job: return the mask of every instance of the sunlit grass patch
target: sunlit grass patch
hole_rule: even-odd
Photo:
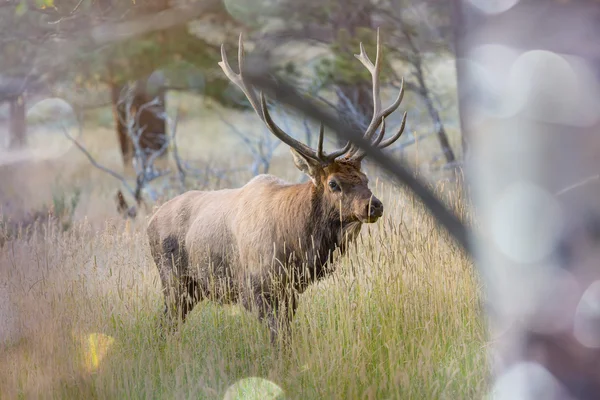
[[[100,333],[92,333],[78,338],[80,342],[83,361],[83,365],[88,372],[92,372],[96,371],[103,360],[114,343],[114,338]]]

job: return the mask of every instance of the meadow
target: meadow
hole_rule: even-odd
[[[33,150],[28,160],[0,165],[3,232],[6,241],[0,251],[0,399],[26,398],[237,399],[481,399],[487,391],[486,329],[481,302],[481,286],[472,262],[412,195],[368,165],[372,190],[386,204],[385,216],[375,225],[364,226],[355,247],[336,262],[336,272],[304,293],[293,325],[291,346],[284,354],[270,346],[267,328],[239,306],[218,306],[207,301],[196,307],[179,333],[162,341],[156,328],[163,309],[158,273],[150,257],[145,228],[152,209],[127,222],[117,214],[114,199],[118,182],[93,167],[56,129],[44,124],[29,137]],[[183,158],[226,169],[238,168],[224,179],[188,177],[188,187],[211,189],[244,184],[252,175],[245,167],[252,161],[243,146],[207,108],[179,123],[179,144]],[[81,140],[100,161],[117,169],[121,168],[116,136],[110,127],[93,124],[85,127]],[[433,188],[466,222],[472,219],[470,208],[454,184],[429,176]],[[57,206],[69,208],[69,226],[43,219],[26,230],[15,230],[13,225],[30,210],[49,209],[56,211]],[[280,145],[269,172],[294,182],[300,178],[285,145]],[[407,149],[400,156],[419,170],[420,160],[426,159],[435,142],[430,138]],[[258,120],[242,113],[229,113],[229,121],[259,130]]]

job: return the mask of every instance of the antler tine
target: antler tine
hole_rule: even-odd
[[[407,113],[405,112],[400,126],[397,132],[391,137],[382,142],[377,146],[381,149],[382,149],[387,147],[394,143],[403,133],[405,128]]]
[[[367,140],[371,139],[380,125],[385,123],[385,119],[399,107],[404,97],[404,79],[401,80],[401,87],[397,97],[391,105],[381,111],[381,104],[379,74],[381,69],[381,55],[380,32],[377,28],[377,37],[376,60],[374,65],[368,57],[361,42],[360,45],[360,54],[354,56],[368,69],[372,76],[373,84],[373,99],[374,109],[372,119],[363,136]],[[389,146],[401,136],[405,125],[406,113],[405,113],[400,131],[396,133],[393,137],[382,142],[385,131],[385,127],[382,128],[373,145],[382,148]],[[353,147],[347,156],[349,158],[362,159],[366,153],[359,148]]]
[[[373,115],[368,127],[363,136],[366,140],[370,140],[379,125],[381,120],[380,111],[381,107],[380,86],[379,78],[381,69],[381,56],[380,35],[380,31],[378,27],[376,38],[376,52],[375,65],[368,56],[362,42],[359,43],[360,53],[354,55],[370,73],[372,78],[373,108]],[[358,147],[353,146],[347,157],[356,157],[358,153],[362,153]]]
[[[404,78],[402,78],[401,81],[399,94],[392,104],[385,109],[381,114],[381,117],[386,118],[396,110],[397,110],[401,103],[403,99],[405,91],[404,90]]]
[[[244,83],[242,69],[243,71],[244,59],[243,34],[240,32],[238,43],[238,61],[239,73],[237,74],[233,71],[228,61],[225,49],[224,44],[221,45],[221,54],[222,60],[218,64],[230,81],[237,85],[244,93],[248,99],[251,105],[262,119],[262,113],[259,108],[260,104],[253,89]]]
[[[331,161],[347,153],[352,147],[352,144],[349,140],[346,145],[342,148],[338,150],[331,152],[330,154],[326,155],[327,160]]]
[[[323,161],[318,156],[315,151],[306,145],[290,136],[277,126],[270,115],[268,110],[264,93],[261,92],[260,97],[262,113],[261,117],[272,133],[283,142],[307,157],[317,161]]]
[[[373,146],[378,146],[381,142],[383,138],[385,135],[385,120],[386,119],[382,118],[381,125],[381,129],[378,135],[374,141],[373,144]]]
[[[365,153],[349,142],[342,148],[327,154],[323,151],[324,133],[324,127],[322,123],[320,127],[318,147],[316,151],[303,143],[293,138],[283,131],[273,120],[269,113],[264,93],[260,93],[259,100],[253,87],[246,85],[243,75],[244,63],[244,55],[243,36],[240,32],[238,43],[238,55],[239,73],[234,72],[228,61],[224,45],[221,45],[221,55],[222,59],[218,64],[230,81],[237,85],[245,94],[254,110],[275,136],[289,146],[305,156],[326,165],[344,154],[346,158],[363,158]],[[380,84],[379,77],[381,69],[381,50],[379,28],[377,34],[377,46],[375,64],[369,58],[362,43],[360,43],[360,54],[354,56],[368,69],[372,76],[374,103],[374,110],[373,117],[364,135],[365,139],[371,139],[378,127],[383,125],[373,144],[382,147],[388,146],[398,139],[404,128],[406,113],[399,133],[392,138],[382,141],[385,134],[385,118],[398,108],[403,98],[404,92],[404,81],[397,99],[388,107],[381,112]]]
[[[404,90],[404,80],[402,77],[401,83],[401,87],[399,93],[397,97],[392,104],[382,111],[380,115],[380,119],[377,120],[378,123],[371,123],[367,129],[365,135],[366,138],[368,133],[369,137],[373,134],[370,132],[375,132],[379,126],[381,122],[395,111],[400,105],[403,99],[405,91]],[[364,153],[361,149],[356,149],[347,157],[364,157]]]
[[[325,156],[323,152],[324,131],[324,126],[322,122],[320,125],[319,138],[317,152],[317,156],[319,159],[323,159]]]
[[[238,43],[238,57],[239,73],[236,74],[232,69],[228,61],[224,45],[221,45],[221,54],[222,60],[218,64],[230,81],[237,85],[244,93],[248,99],[252,107],[273,134],[282,141],[305,156],[318,161],[321,161],[313,149],[294,139],[283,131],[273,120],[270,116],[264,95],[261,91],[260,96],[260,102],[257,98],[256,93],[252,87],[246,85],[243,78],[244,58],[243,33],[240,33]]]
[[[241,31],[240,34],[238,38],[238,59],[239,75],[243,83],[243,77],[244,57],[245,59],[243,40],[243,34]]]
[[[371,61],[366,52],[362,41],[360,44],[360,54],[355,54],[355,56],[365,67],[370,73],[372,77],[372,88],[374,109],[372,119],[369,128],[374,124],[379,124],[380,116],[379,116],[381,107],[380,86],[380,82],[379,80],[381,68],[381,57],[380,34],[379,27],[377,31],[375,64]],[[368,130],[365,133],[365,139],[369,140],[373,133]]]
[[[323,150],[324,134],[324,126],[321,122],[319,134],[319,139],[317,153],[317,157],[325,164],[329,163],[333,161],[338,157],[343,155],[349,151],[352,145],[351,142],[347,142],[347,143],[344,147],[334,151],[327,155]]]

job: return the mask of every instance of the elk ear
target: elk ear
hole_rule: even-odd
[[[293,158],[295,166],[301,171],[310,177],[314,184],[318,186],[320,172],[322,168],[319,163],[311,159],[306,157],[298,152],[294,149],[290,148]]]

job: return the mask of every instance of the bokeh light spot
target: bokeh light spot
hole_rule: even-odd
[[[600,281],[596,280],[590,285],[583,294],[576,309],[574,319],[574,335],[581,344],[587,347],[596,348],[600,348]]]
[[[93,372],[98,369],[102,361],[106,356],[113,345],[115,341],[113,337],[99,333],[92,333],[82,338],[82,346],[84,361],[84,367],[89,372]]]
[[[561,390],[560,385],[555,377],[546,369],[540,364],[533,362],[523,362],[516,364],[497,379],[492,388],[490,395],[486,399],[493,400],[520,400],[551,399],[559,398],[558,394]]]
[[[498,14],[507,11],[516,5],[520,0],[469,0],[471,4],[481,11],[487,14]]]
[[[521,54],[513,64],[510,70],[510,82],[509,87],[516,92],[515,97],[527,99],[524,110],[530,117],[546,122],[564,124],[575,126],[589,126],[595,124],[598,119],[597,111],[600,106],[600,91],[597,80],[589,70],[584,61],[576,57],[567,56],[544,50],[532,50]]]
[[[519,263],[532,263],[540,261],[552,251],[558,242],[562,226],[562,211],[559,205],[550,193],[535,185],[527,182],[517,182],[507,188],[503,194],[496,202],[492,219],[492,234],[496,245],[506,256]]]
[[[282,400],[285,398],[283,389],[273,382],[266,379],[255,377],[251,377],[240,380],[231,385],[225,393],[224,400]]]

